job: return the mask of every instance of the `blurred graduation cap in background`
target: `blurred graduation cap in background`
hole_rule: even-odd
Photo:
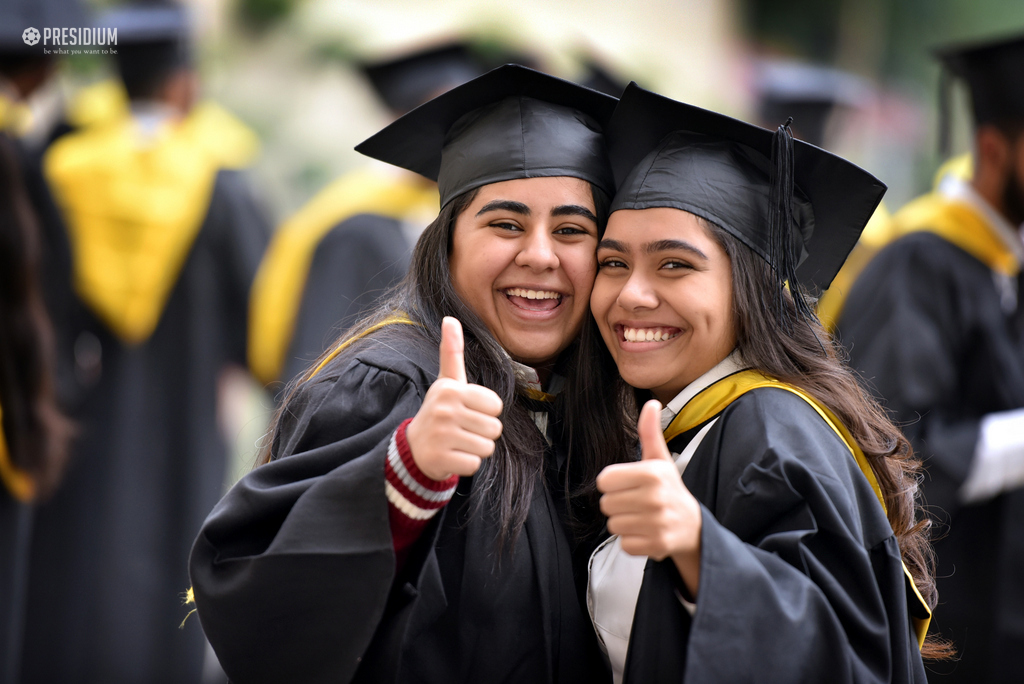
[[[948,156],[950,144],[950,115],[953,78],[964,79],[969,89],[975,127],[987,124],[1003,125],[1024,122],[1024,34],[1017,34],[979,42],[953,44],[933,51],[943,66],[940,87],[940,150],[944,156]]]
[[[396,114],[403,114],[436,96],[483,74],[486,69],[467,43],[462,41],[453,41],[442,44],[405,52],[398,56],[384,60],[359,64],[360,68],[383,102]]]
[[[617,98],[623,93],[628,83],[617,77],[601,64],[592,58],[584,59],[585,74],[580,83],[587,87]]]
[[[10,55],[43,55],[43,42],[41,38],[31,46],[24,36],[26,30],[35,29],[41,35],[44,28],[76,28],[89,26],[83,3],[79,0],[3,0],[0,4],[0,53]]]
[[[863,169],[826,151],[794,139],[790,148],[781,129],[773,132],[754,125],[649,92],[632,83],[623,94],[608,130],[609,152],[618,190],[610,210],[670,207],[688,211],[720,226],[764,259],[783,280],[819,291],[828,288],[885,192],[886,186]],[[772,211],[776,196],[781,206]]]
[[[117,65],[129,96],[132,100],[153,98],[168,76],[181,69],[194,67],[190,16],[185,8],[173,2],[155,0],[151,2],[138,2],[112,9],[102,15],[98,22],[99,27],[117,28]]]
[[[795,137],[818,147],[824,147],[829,119],[837,108],[860,106],[871,91],[871,87],[865,79],[841,70],[793,60],[765,59],[755,65],[755,86],[758,102],[758,119],[763,125],[773,128],[793,117],[792,129]]]
[[[508,180],[533,177],[570,176],[593,182],[610,194],[615,190],[607,162],[603,130],[615,107],[615,98],[584,87],[519,65],[505,65],[457,87],[409,112],[355,148],[360,153],[420,174],[438,182],[442,207],[459,194],[483,185]]]

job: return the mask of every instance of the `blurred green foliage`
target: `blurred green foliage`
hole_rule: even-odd
[[[287,18],[302,0],[237,0],[237,13],[243,24],[252,29],[260,31],[268,29]]]
[[[1024,31],[1024,3],[1020,0],[739,0],[739,7],[748,35],[768,50],[828,63],[836,63],[845,36],[847,46],[861,44],[880,49],[876,63],[878,72],[865,74],[883,79],[914,80],[934,83],[935,68],[930,50],[946,43],[976,40]]]

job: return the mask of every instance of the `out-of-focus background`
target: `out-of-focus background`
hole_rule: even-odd
[[[940,161],[938,142],[939,69],[930,52],[936,46],[1024,30],[1024,3],[1016,0],[655,0],[633,3],[603,0],[185,0],[194,13],[204,95],[224,105],[258,133],[263,151],[253,170],[253,181],[277,225],[333,179],[365,162],[352,147],[392,119],[357,67],[360,62],[383,60],[415,48],[459,37],[494,55],[517,54],[555,75],[583,81],[596,67],[622,85],[632,80],[662,94],[749,120],[759,120],[765,60],[791,60],[845,71],[840,105],[833,108],[822,131],[823,145],[867,168],[890,186],[885,202],[894,209],[927,188]],[[37,130],[42,131],[82,89],[114,75],[114,66],[102,57],[82,55],[63,60],[60,77],[32,102]],[[273,402],[241,385],[224,429],[237,438],[236,475],[249,468]],[[968,151],[970,122],[963,90],[954,90],[951,153]],[[101,10],[119,3],[92,0],[92,9]]]

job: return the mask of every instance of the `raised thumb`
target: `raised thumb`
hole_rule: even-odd
[[[452,317],[445,317],[442,322],[440,350],[440,367],[438,377],[451,379],[465,383],[467,379],[464,361],[464,343],[463,330],[459,320]]]
[[[643,460],[660,459],[673,460],[664,439],[660,419],[661,404],[656,400],[649,400],[642,408],[638,422],[638,432]]]

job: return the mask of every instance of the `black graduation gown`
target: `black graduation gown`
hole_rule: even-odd
[[[609,677],[574,579],[573,556],[552,481],[536,488],[528,519],[512,551],[497,567],[493,552],[497,523],[489,516],[467,516],[473,478],[463,478],[452,501],[430,522],[397,577],[385,495],[384,465],[390,437],[399,424],[416,413],[438,370],[437,349],[409,325],[392,325],[362,340],[302,386],[285,415],[275,445],[276,460],[249,473],[226,495],[206,521],[193,549],[190,568],[199,616],[224,669],[235,683],[282,682],[601,682]],[[586,578],[582,553],[575,577]]]
[[[410,247],[398,220],[377,214],[359,214],[341,221],[332,228],[316,246],[305,285],[281,380],[287,382],[302,372],[345,330],[370,311],[383,293],[401,280],[409,267]]]
[[[845,444],[805,400],[783,389],[759,388],[748,392],[729,404],[698,446],[682,477],[687,487],[702,504],[700,585],[693,618],[676,596],[687,593],[672,560],[648,561],[636,608],[626,665],[625,682],[925,682],[925,673],[908,614],[906,587],[898,544],[876,496]],[[680,454],[702,425],[672,439],[669,449]]]
[[[928,470],[923,487],[931,514],[945,523],[935,544],[940,601],[933,624],[937,633],[954,640],[961,661],[932,667],[948,676],[931,675],[934,682],[1003,682],[1020,676],[1020,655],[1024,650],[1024,491],[1019,489],[978,504],[961,506],[956,495],[967,476],[979,435],[980,421],[984,414],[1024,407],[1024,298],[1012,314],[1002,311],[1000,293],[987,266],[949,242],[930,233],[915,233],[892,244],[876,256],[851,291],[837,329],[842,343],[849,349],[851,365],[858,369],[901,426]]]
[[[153,334],[137,347],[126,346],[92,315],[79,332],[94,336],[102,351],[100,376],[83,403],[78,419],[80,432],[64,482],[53,500],[38,508],[32,552],[23,674],[24,682],[198,682],[204,653],[203,636],[196,620],[177,628],[186,613],[181,598],[188,586],[187,559],[192,539],[222,492],[227,451],[216,421],[217,376],[226,363],[244,363],[248,291],[270,231],[241,174],[235,171],[218,172],[207,213]]]
[[[0,684],[15,684],[19,679],[26,591],[29,572],[29,555],[34,513],[34,505],[16,500],[0,485],[0,596],[5,597],[0,602]],[[59,340],[64,328],[59,325],[69,317],[68,301],[70,292],[70,254],[63,228],[44,183],[33,152],[4,132],[0,132],[1,144],[7,146],[16,156],[27,200],[34,210],[33,225],[38,243],[40,268],[37,275],[47,312]],[[57,372],[57,384],[62,398],[67,397],[67,372]],[[70,364],[65,363],[59,368],[70,372]]]

